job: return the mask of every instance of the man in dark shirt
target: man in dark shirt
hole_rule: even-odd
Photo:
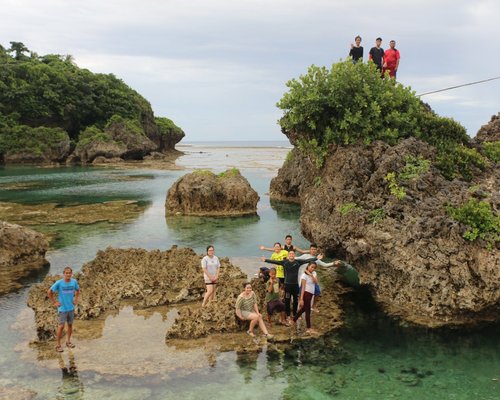
[[[375,64],[377,68],[381,73],[382,71],[383,62],[384,56],[384,50],[381,48],[382,38],[378,37],[376,40],[376,46],[371,48],[369,54],[369,60],[372,60]]]
[[[351,49],[349,53],[349,55],[351,58],[353,63],[356,64],[363,56],[363,47],[359,44],[361,44],[362,39],[358,34],[355,39],[355,44],[351,44]]]
[[[287,259],[283,260],[274,260],[262,258],[264,262],[283,266],[285,275],[284,281],[285,297],[285,310],[287,317],[290,317],[291,312],[290,305],[290,300],[293,299],[293,315],[297,314],[299,292],[298,281],[298,274],[300,266],[307,263],[312,262],[317,260],[317,256],[303,260],[295,260],[295,250],[289,250]]]

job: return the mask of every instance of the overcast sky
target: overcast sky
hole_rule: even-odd
[[[156,115],[172,118],[186,133],[185,141],[214,140],[285,140],[276,122],[282,113],[275,105],[286,90],[285,82],[304,73],[311,64],[328,66],[346,56],[355,35],[362,35],[366,56],[377,35],[383,37],[383,47],[387,48],[390,39],[395,39],[402,56],[397,80],[421,93],[500,75],[500,0],[488,0],[353,1],[317,0],[122,0],[0,0],[0,44],[10,48],[9,41],[19,41],[38,54],[71,54],[79,66],[97,72],[114,74],[149,100]],[[500,80],[486,83],[423,97],[440,115],[452,117],[464,125],[471,137],[500,110]]]

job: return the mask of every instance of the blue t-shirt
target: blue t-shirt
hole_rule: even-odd
[[[74,306],[73,302],[74,298],[74,293],[79,290],[79,286],[77,281],[72,277],[69,282],[65,282],[63,278],[55,282],[51,287],[51,292],[58,292],[58,300],[60,304],[58,308],[58,312],[66,312],[74,310]]]

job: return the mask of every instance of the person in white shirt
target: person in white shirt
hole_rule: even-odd
[[[215,254],[214,246],[211,245],[207,247],[207,255],[202,258],[201,263],[204,275],[204,280],[206,287],[206,292],[202,304],[202,308],[211,300],[215,300],[216,290],[217,281],[219,277],[220,266],[220,262],[218,258]]]
[[[294,324],[302,314],[305,313],[305,316],[307,328],[306,333],[311,334],[315,334],[318,332],[312,328],[311,323],[311,302],[313,298],[315,290],[315,286],[318,282],[315,270],[317,266],[315,261],[308,264],[308,265],[305,271],[301,277],[301,291],[299,303],[299,309],[297,313],[293,319]]]

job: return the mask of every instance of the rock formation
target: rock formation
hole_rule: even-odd
[[[221,259],[221,272],[217,290],[217,299],[211,302],[205,307],[201,309],[201,301],[205,290],[200,263],[201,257],[189,249],[179,249],[174,246],[168,251],[133,249],[117,249],[109,248],[99,252],[94,260],[84,265],[81,272],[75,274],[81,289],[79,303],[76,308],[76,319],[81,320],[89,320],[102,316],[105,312],[117,312],[125,300],[128,306],[133,303],[135,309],[146,308],[163,305],[172,305],[178,313],[174,323],[166,333],[166,340],[178,342],[184,340],[192,340],[211,336],[217,348],[226,350],[248,346],[248,341],[242,341],[238,334],[248,328],[246,323],[241,323],[236,317],[234,307],[237,296],[241,293],[243,284],[247,279],[240,269],[234,266],[225,258]],[[34,285],[29,293],[28,304],[35,312],[35,320],[38,339],[43,342],[54,338],[55,332],[57,313],[47,297],[47,290],[61,276],[47,276],[41,284]],[[325,276],[321,279],[323,290],[322,296],[324,304],[328,304],[320,314],[314,317],[315,327],[325,333],[342,326],[341,296],[346,290],[331,271],[325,271]],[[278,341],[287,342],[298,337],[294,329],[273,325],[272,330]],[[260,302],[260,310],[264,313],[265,284],[255,278],[252,284]],[[257,348],[264,344],[265,340],[260,343],[251,342],[251,348]],[[214,339],[213,334],[236,334],[228,337],[221,336]]]
[[[431,165],[427,170],[399,183],[400,187],[389,187],[388,174],[404,170],[407,156],[434,160],[434,148],[416,139],[409,138],[392,147],[382,142],[376,142],[371,145],[331,146],[323,167],[319,170],[306,154],[296,148],[271,184],[270,194],[272,199],[301,202],[301,230],[308,239],[317,243],[328,252],[349,260],[359,271],[361,284],[369,285],[375,299],[387,313],[424,326],[435,327],[446,325],[472,325],[482,321],[498,320],[500,316],[500,260],[497,241],[489,251],[485,241],[478,239],[472,242],[462,237],[467,227],[453,220],[446,211],[447,205],[460,206],[472,197],[487,198],[496,214],[500,206],[500,172],[492,165],[483,172],[478,170],[472,184],[458,180],[448,181]],[[399,200],[390,190],[402,189],[405,193]]]
[[[147,307],[193,301],[201,301],[205,288],[203,282],[200,262],[201,258],[190,249],[178,249],[174,246],[170,251],[148,251],[141,249],[115,249],[111,248],[98,252],[94,260],[84,265],[80,273],[74,274],[81,288],[80,300],[76,310],[77,318],[83,320],[96,318],[106,311],[119,309],[121,300],[128,299],[136,301],[138,307]],[[56,311],[47,298],[47,290],[61,276],[47,276],[41,284],[33,286],[29,294],[28,305],[35,310],[35,316],[38,338],[43,341],[54,337],[56,324]],[[221,298],[235,299],[234,295],[245,278],[239,269],[230,264],[227,259],[221,259],[222,268],[218,288]],[[213,320],[221,320],[214,309]],[[234,312],[229,317],[234,317]]]
[[[259,196],[237,169],[230,169],[218,175],[206,170],[201,170],[185,175],[176,181],[168,191],[165,207],[167,215],[225,216],[246,215],[256,214],[257,204],[259,200]]]
[[[498,115],[493,115],[489,123],[482,126],[477,133],[474,139],[474,142],[479,143],[487,142],[500,141],[500,113],[496,114]]]
[[[28,275],[33,271],[49,264],[45,258],[45,254],[48,248],[48,242],[43,235],[30,229],[20,226],[0,221],[0,294],[13,290],[19,287],[18,280]]]

